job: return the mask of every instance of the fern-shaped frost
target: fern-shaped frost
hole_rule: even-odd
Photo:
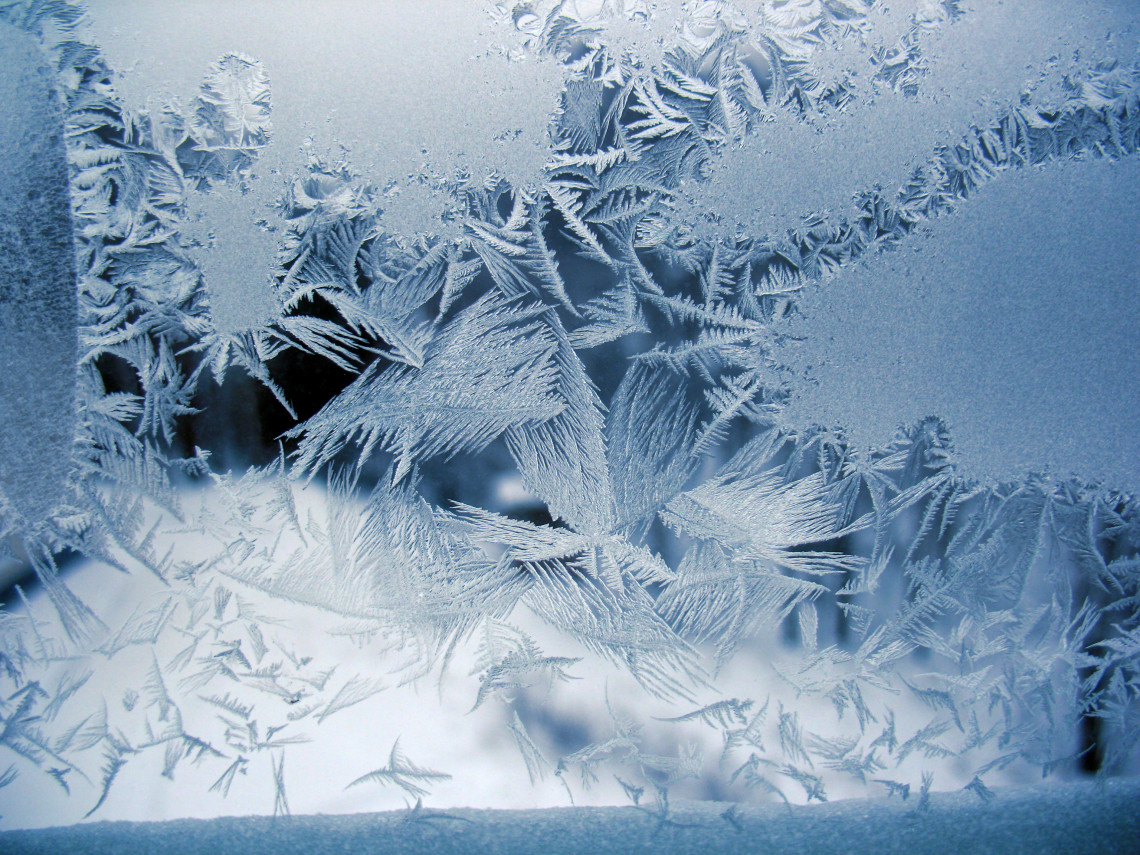
[[[396,480],[407,474],[417,459],[442,454],[481,450],[507,429],[544,423],[562,411],[565,406],[556,393],[555,343],[535,320],[542,310],[510,304],[500,298],[487,295],[443,327],[426,351],[423,368],[375,363],[314,416],[288,434],[302,437],[296,464],[303,470],[312,470],[331,460],[353,437],[361,439],[360,463],[378,446],[397,454]]]

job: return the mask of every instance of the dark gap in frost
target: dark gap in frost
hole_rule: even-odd
[[[216,471],[241,471],[251,465],[263,466],[272,461],[279,453],[273,422],[285,422],[289,416],[267,388],[236,366],[231,366],[220,385],[209,372],[200,382],[195,400],[200,412],[187,417],[185,428],[186,452],[198,446],[211,452],[211,467]]]
[[[142,387],[135,369],[124,359],[112,353],[106,352],[99,355],[95,362],[95,366],[103,382],[107,394],[123,393],[138,395],[142,395]]]
[[[1104,757],[1103,738],[1102,733],[1103,727],[1102,720],[1096,716],[1085,714],[1080,719],[1079,737],[1080,737],[1078,765],[1081,772],[1087,775],[1095,775],[1101,771]]]
[[[509,219],[514,203],[514,197],[512,193],[508,192],[500,192],[497,198],[495,207],[500,219],[505,223]]]
[[[563,520],[552,517],[545,505],[529,505],[515,506],[506,509],[501,513],[508,518],[531,523],[535,525],[564,529],[569,528]]]
[[[296,412],[299,420],[304,420],[312,416],[353,381],[357,375],[337,366],[324,358],[295,348],[287,348],[266,363],[271,377],[281,387],[287,400]],[[297,423],[281,407],[269,409],[266,415],[265,429],[267,437],[274,439]]]
[[[419,493],[438,506],[446,508],[457,502],[463,504],[505,512],[505,507],[495,494],[505,473],[515,472],[514,463],[501,436],[477,455],[464,452],[450,458],[438,456],[423,461],[417,466],[420,476]]]

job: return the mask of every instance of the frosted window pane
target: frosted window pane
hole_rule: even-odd
[[[912,843],[1004,849],[1046,850],[1060,841],[1131,841],[1140,731],[1140,532],[1137,362],[1138,14],[1131,2],[1024,0],[542,0],[487,2],[144,2],[13,0],[0,6],[0,233],[0,588],[0,830],[123,820],[395,812],[375,821],[395,834],[497,835],[504,826],[466,810],[603,806],[621,845],[760,846],[776,806],[810,839],[836,816],[869,841],[889,827]]]

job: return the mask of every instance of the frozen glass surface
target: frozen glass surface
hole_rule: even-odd
[[[1140,393],[1137,382],[1140,12],[1125,0],[580,0],[381,2],[0,0],[0,402],[0,571],[0,830],[106,820],[403,811],[400,828],[449,835],[484,820],[464,809],[625,806],[634,812],[598,814],[631,851],[646,830],[667,840],[794,846],[846,823],[874,848],[876,828],[917,829],[907,846],[935,849],[961,820],[1039,851],[1066,836],[1089,804],[1112,810],[1135,794],[1140,696]],[[866,799],[801,817],[766,839],[769,806]]]

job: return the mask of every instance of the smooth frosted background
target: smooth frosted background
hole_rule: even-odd
[[[842,426],[859,446],[882,446],[898,427],[934,415],[948,421],[963,473],[1001,481],[1039,470],[1140,488],[1140,387],[1140,355],[1135,346],[1140,312],[1136,249],[1140,240],[1140,162],[1102,160],[1005,173],[984,186],[954,214],[947,215],[906,239],[896,250],[876,255],[814,290],[803,306],[804,318],[791,326],[804,340],[795,360],[815,382],[801,385],[790,419]]]

